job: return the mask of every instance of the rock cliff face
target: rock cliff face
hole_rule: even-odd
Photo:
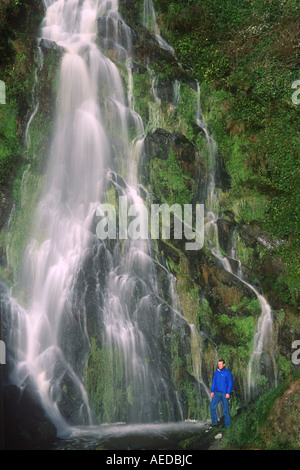
[[[239,222],[235,221],[235,214],[222,204],[222,210],[217,214],[218,240],[222,255],[225,255],[230,266],[228,270],[205,248],[199,253],[188,254],[176,240],[166,244],[162,242],[160,248],[172,263],[173,272],[176,276],[179,296],[183,314],[191,315],[201,333],[206,334],[220,355],[224,355],[231,365],[236,379],[236,391],[238,400],[244,401],[246,382],[245,376],[255,330],[261,309],[258,299],[250,285],[263,294],[271,306],[274,331],[274,360],[278,368],[276,372],[278,383],[296,368],[291,359],[291,344],[299,335],[299,323],[296,310],[292,303],[285,302],[282,295],[276,290],[274,281],[280,276],[284,278],[287,269],[281,259],[273,253],[279,242],[266,235],[260,225]],[[203,131],[190,115],[187,123],[187,110],[197,98],[193,92],[198,88],[187,71],[176,63],[176,57],[164,51],[161,58],[150,33],[143,34],[143,38],[136,39],[143,29],[136,21],[137,15],[131,15],[131,11],[126,1],[121,1],[120,6],[125,18],[133,30],[135,58],[140,65],[147,64],[154,71],[156,96],[160,101],[159,128],[146,135],[145,148],[140,171],[146,185],[150,186],[156,199],[161,202],[168,200],[164,186],[167,179],[163,171],[164,163],[171,150],[175,153],[183,178],[184,184],[193,194],[197,194],[198,201],[204,202],[207,189],[209,166],[203,141]],[[225,195],[230,189],[230,177],[225,170],[219,155],[215,177],[216,185]],[[181,94],[178,106],[174,106],[174,85],[178,79]],[[157,70],[155,64],[159,62],[156,57],[163,61],[163,73]],[[145,83],[146,72],[143,68],[135,66]],[[142,110],[142,103],[136,93],[136,108]],[[176,194],[169,186],[167,195]],[[191,102],[187,97],[188,89],[191,94]],[[184,113],[179,104],[184,102]],[[209,346],[206,354],[211,354]]]
[[[13,205],[13,183],[18,173],[18,168],[23,164],[22,147],[24,142],[26,127],[30,114],[31,101],[34,78],[34,69],[33,65],[35,60],[37,30],[43,15],[43,8],[40,2],[31,2],[26,0],[16,4],[10,1],[4,2],[0,9],[0,18],[2,39],[0,56],[1,80],[5,83],[6,93],[6,104],[1,106],[0,112],[1,120],[4,124],[0,132],[1,146],[0,181],[0,231],[8,221]],[[0,250],[1,265],[5,264],[5,250],[1,245]]]

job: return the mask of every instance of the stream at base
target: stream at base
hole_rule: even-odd
[[[56,441],[51,448],[51,450],[155,450],[183,450],[181,442],[192,437],[201,439],[199,450],[207,450],[214,440],[210,431],[211,429],[209,424],[200,422],[175,422],[177,423],[154,424],[134,424],[130,425],[117,423],[97,426],[76,427],[72,428],[70,435]]]

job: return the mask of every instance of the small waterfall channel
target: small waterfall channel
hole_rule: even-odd
[[[277,385],[277,370],[275,358],[275,348],[273,327],[272,312],[271,307],[263,295],[252,285],[244,279],[241,267],[241,262],[236,259],[234,244],[234,236],[232,236],[232,244],[230,256],[231,260],[236,261],[237,269],[233,269],[233,265],[228,257],[224,256],[220,249],[219,237],[217,221],[218,219],[218,201],[215,182],[218,170],[217,146],[210,134],[207,126],[201,113],[200,100],[200,88],[198,84],[198,101],[196,122],[203,131],[207,144],[211,170],[208,176],[206,201],[205,206],[206,210],[205,233],[205,239],[209,246],[212,254],[220,263],[224,270],[235,276],[245,285],[253,291],[260,304],[261,312],[256,324],[251,356],[248,363],[247,382],[245,397],[245,402],[249,402],[260,394],[260,377],[266,375],[272,387]]]

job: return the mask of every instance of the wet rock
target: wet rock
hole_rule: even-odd
[[[158,78],[156,83],[155,86],[157,97],[163,101],[173,104],[175,107],[178,103],[178,97],[176,87],[176,80],[168,78]]]
[[[35,392],[32,385],[28,383],[23,390],[12,384],[4,386],[4,410],[5,432],[5,449],[10,450],[35,449],[41,449],[52,444],[56,438],[57,431],[55,427],[47,417],[40,402],[39,398]]]
[[[273,257],[267,255],[264,259],[261,268],[263,274],[266,275],[272,273],[276,277],[280,276],[286,272],[286,269],[284,264],[281,260],[281,259]]]
[[[57,432],[57,431],[55,427],[50,421],[46,420],[43,421],[37,425],[36,429],[32,432],[33,439],[37,444],[40,447],[44,447],[54,442],[56,438]]]
[[[173,134],[163,129],[159,128],[146,136],[144,142],[144,152],[140,164],[140,174],[143,175],[145,185],[149,180],[149,164],[153,158],[157,158],[163,160],[167,160],[171,150],[175,153],[181,169],[189,175],[194,182],[197,177],[197,162],[195,149],[192,143],[182,134]]]
[[[234,229],[235,229],[237,225],[235,222],[226,220],[227,219],[218,219],[217,222],[218,231],[220,247],[226,254],[230,256],[231,254],[231,248],[233,243],[232,242]]]
[[[136,21],[140,12],[136,10],[136,3],[129,0],[120,5],[120,11],[126,11],[126,23],[119,19],[113,19],[110,17],[102,17],[98,19],[98,35],[101,46],[106,50],[111,48],[117,52],[115,59],[121,60],[118,54],[122,55],[120,47],[125,51],[131,49],[131,56],[133,60],[134,68],[136,72],[142,71],[145,63],[155,68],[159,64],[164,64],[164,69],[168,78],[167,83],[161,82],[159,86],[160,90],[159,93],[163,93],[165,99],[172,102],[174,97],[169,95],[168,89],[170,92],[169,83],[173,83],[177,79],[189,84],[195,90],[197,90],[197,82],[190,77],[190,71],[185,70],[177,61],[173,54],[168,50],[161,47],[156,36],[141,24]],[[166,84],[167,86],[166,90],[162,91]],[[132,15],[133,21],[129,21]],[[132,13],[128,17],[128,12]],[[137,11],[136,15],[133,11]]]
[[[2,188],[1,187],[0,196],[0,230],[2,229],[8,217],[10,208],[11,206],[10,197],[11,195],[9,191],[2,190]],[[5,257],[5,251],[1,246],[0,251],[0,261],[2,265],[3,263],[4,265],[3,260]]]
[[[47,50],[49,50],[63,54],[65,51],[64,47],[63,47],[59,45],[54,41],[46,39],[41,39],[40,43],[39,44],[42,49],[47,52]]]
[[[246,223],[244,224],[239,224],[239,235],[248,246],[255,248],[257,244],[263,246],[263,247],[271,250],[275,248],[279,243],[275,241],[262,232],[260,228],[256,225]]]
[[[86,425],[89,421],[87,407],[83,400],[82,387],[80,380],[73,372],[70,367],[66,367],[65,363],[63,359],[57,359],[52,380],[52,389],[53,399],[56,403],[60,412],[67,422],[72,425],[79,424]]]

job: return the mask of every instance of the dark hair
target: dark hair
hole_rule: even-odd
[[[225,365],[225,360],[223,359],[219,359],[218,362],[223,362]]]

